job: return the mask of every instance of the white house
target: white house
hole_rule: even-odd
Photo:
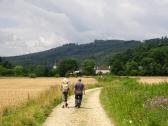
[[[100,74],[106,74],[110,73],[110,66],[102,66],[104,67],[100,66],[102,67],[97,66],[96,69],[96,74],[102,73]]]

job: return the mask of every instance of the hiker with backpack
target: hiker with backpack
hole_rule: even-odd
[[[70,90],[70,86],[69,81],[67,78],[64,78],[61,85],[62,96],[63,100],[64,104],[63,102],[62,108],[68,107],[67,98],[68,100],[68,95]]]
[[[82,101],[83,95],[84,93],[85,95],[85,88],[84,84],[83,84],[81,79],[79,79],[77,83],[76,83],[74,88],[75,100],[75,107],[81,108],[80,107]]]

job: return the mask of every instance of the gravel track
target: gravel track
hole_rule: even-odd
[[[94,88],[96,89],[91,89],[86,91],[86,95],[84,97],[82,106],[79,109],[75,108],[74,107],[74,96],[71,96],[68,101],[69,105],[69,108],[61,108],[61,104],[56,107],[47,119],[43,126],[114,126],[106,115],[106,114],[103,109],[100,102],[99,97],[101,90],[101,88]]]

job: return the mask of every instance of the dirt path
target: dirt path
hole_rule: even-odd
[[[108,118],[105,113],[102,107],[101,106],[99,99],[99,95],[101,90],[100,88],[95,88],[97,89],[91,89],[87,91],[83,101],[82,107],[80,109],[74,108],[74,96],[70,97],[68,102],[70,108],[64,108],[66,109],[61,108],[61,105],[60,105],[56,107],[43,125],[44,126],[113,126]]]

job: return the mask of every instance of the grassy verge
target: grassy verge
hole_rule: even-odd
[[[60,89],[60,87],[59,86],[55,86],[53,87],[52,87],[48,90],[40,94],[36,99],[28,101],[29,102],[25,103],[19,107],[13,108],[15,107],[8,108],[3,111],[3,113],[0,113],[0,126],[41,126],[42,124],[51,112],[54,107],[59,104],[62,100]],[[86,87],[87,89],[96,87],[100,86],[95,84],[96,85],[91,84],[93,85],[86,85]],[[70,95],[74,94],[73,93],[73,89],[72,91],[73,86],[72,85]]]
[[[126,78],[120,78],[109,76],[107,76],[102,79],[98,80],[102,83],[104,83],[104,87],[101,93],[100,99],[107,113],[113,121],[117,126],[168,126],[168,85],[167,83],[163,83],[159,85],[139,85],[136,79]]]

